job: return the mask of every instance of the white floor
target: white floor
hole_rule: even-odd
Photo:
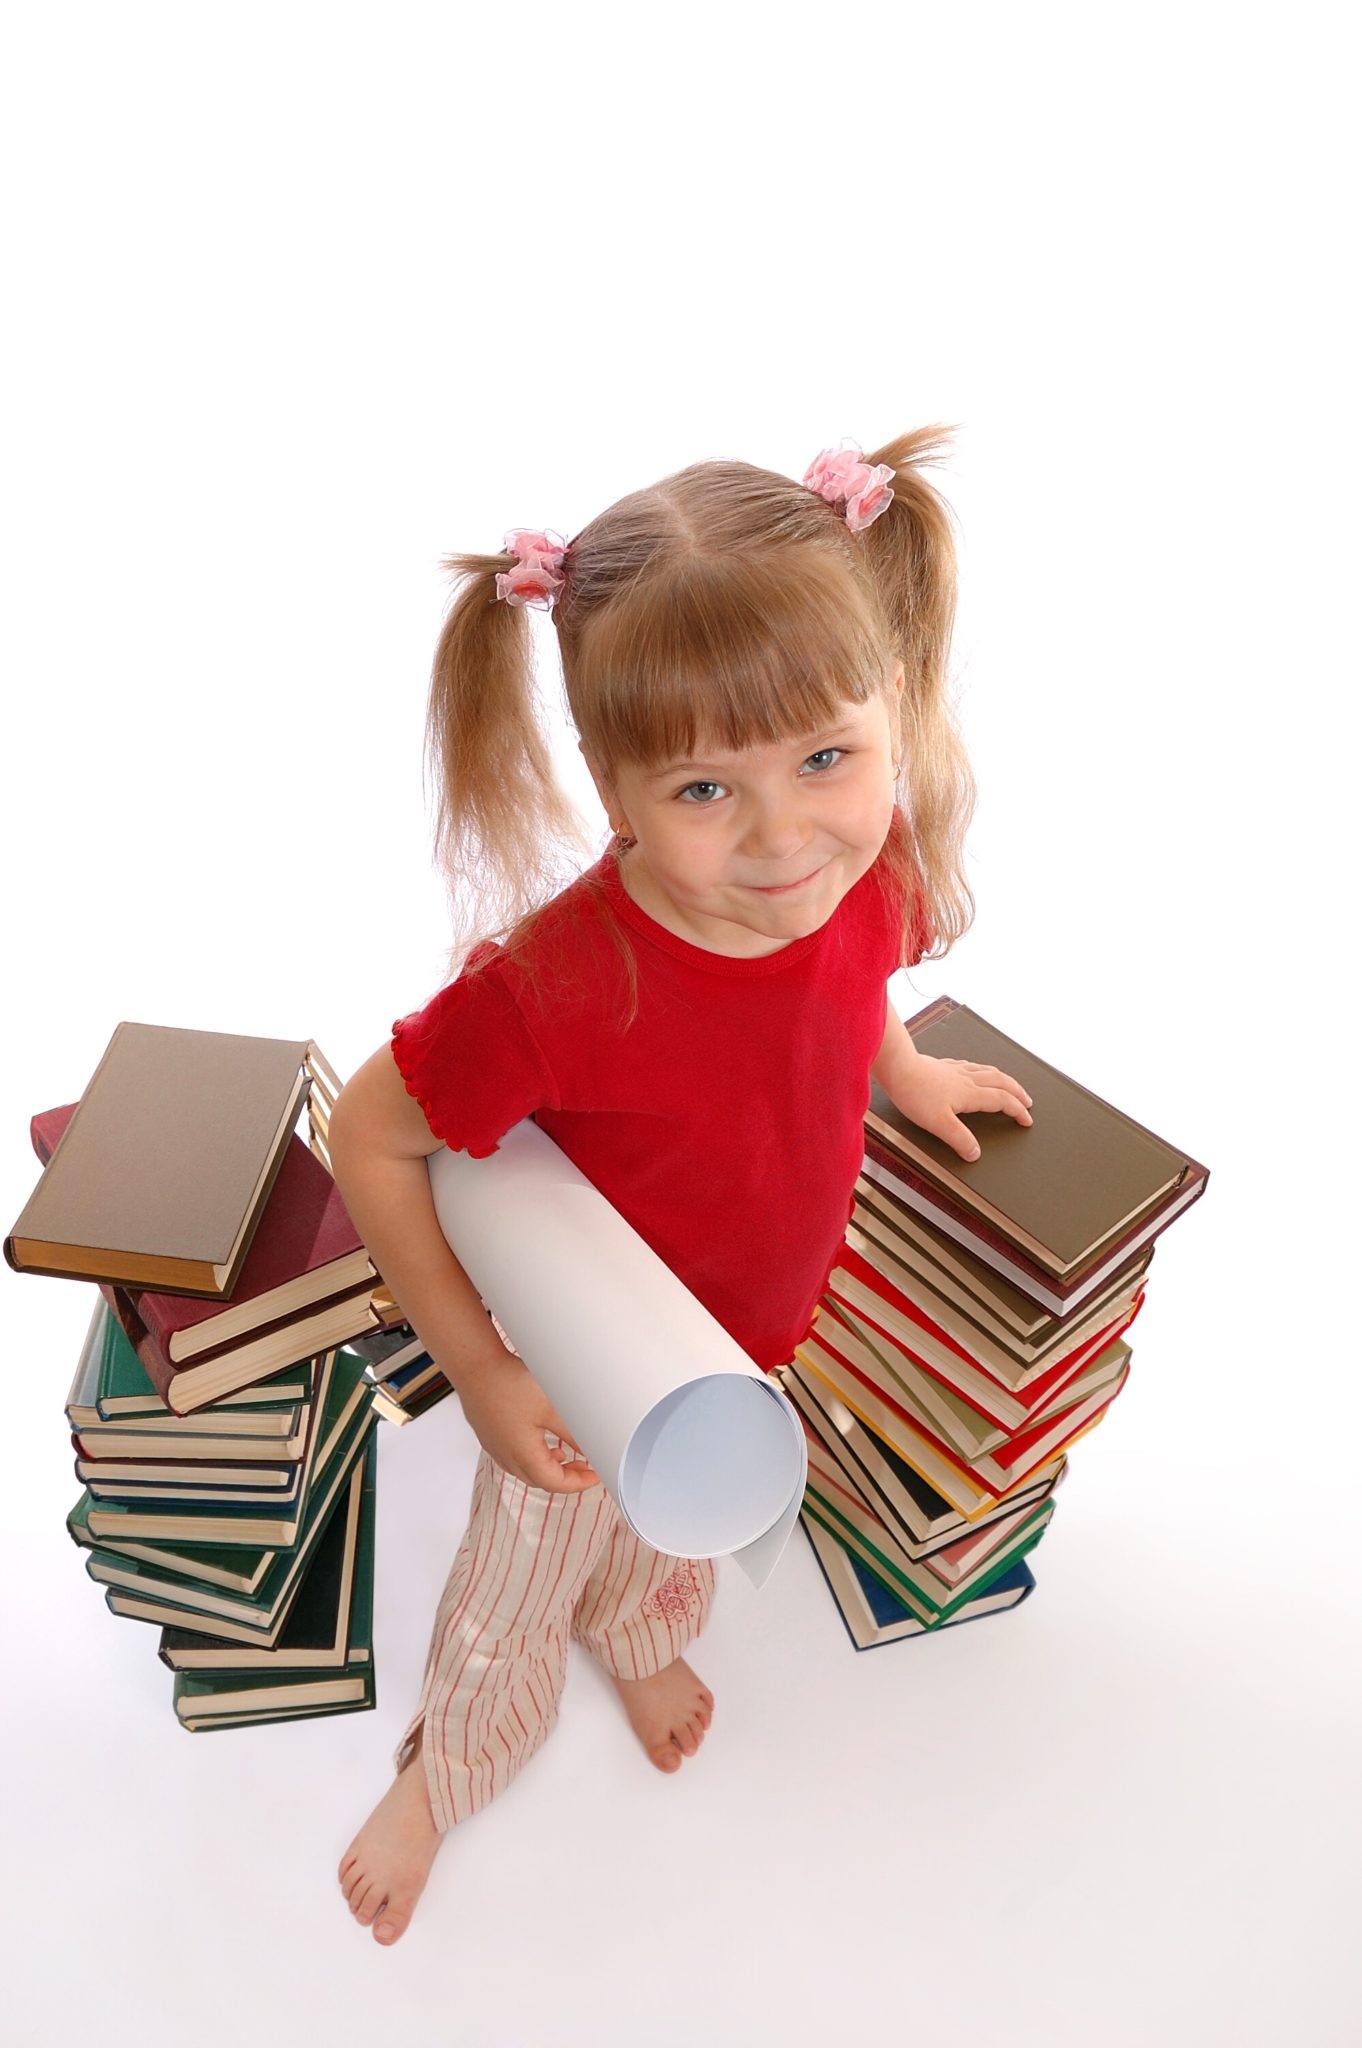
[[[850,1647],[801,1533],[761,1595],[730,1567],[695,1662],[718,1696],[715,1725],[700,1755],[666,1780],[638,1752],[606,1680],[576,1651],[559,1728],[506,1796],[445,1844],[411,1932],[390,1952],[353,1924],[334,1881],[338,1855],[380,1788],[421,1672],[428,1626],[471,1485],[471,1438],[453,1401],[381,1440],[376,1713],[193,1738],[175,1728],[154,1629],[109,1617],[58,1525],[73,1492],[60,1429],[33,1418],[28,1501],[48,1496],[40,1526],[10,1530],[5,1554],[25,1575],[7,1632],[11,1783],[4,1909],[11,2038],[41,2048],[94,2033],[106,2044],[367,2043],[382,2029],[482,2048],[712,2042],[820,2044],[852,2031],[1052,2048],[1356,2043],[1354,1948],[1359,1678],[1352,1557],[1344,1542],[1349,1443],[1332,1446],[1324,1418],[1307,1432],[1320,1490],[1284,1501],[1272,1492],[1278,1420],[1258,1402],[1236,1419],[1223,1398],[1235,1351],[1195,1276],[1219,1269],[1232,1232],[1233,1188],[1176,1227],[1158,1256],[1129,1386],[1102,1429],[1080,1446],[1036,1566],[1037,1592],[1015,1615],[858,1655]],[[13,1321],[70,1297],[84,1290],[6,1284]]]

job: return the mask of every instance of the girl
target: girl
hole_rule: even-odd
[[[906,435],[865,460],[851,442],[820,455],[799,482],[740,462],[701,462],[619,501],[564,545],[547,533],[513,532],[503,555],[454,557],[464,582],[442,632],[433,671],[426,736],[438,774],[438,846],[451,878],[473,882],[481,944],[455,946],[463,970],[361,1067],[338,1099],[329,1133],[336,1178],[373,1259],[459,1396],[480,1444],[470,1522],[437,1611],[420,1700],[396,1754],[396,1777],[339,1865],[348,1905],[382,1943],[404,1932],[442,1835],[504,1788],[554,1725],[571,1634],[603,1664],[652,1763],[667,1772],[695,1754],[711,1721],[714,1698],[680,1655],[703,1625],[714,1588],[714,1564],[662,1556],[636,1541],[523,1362],[507,1347],[439,1228],[425,1158],[442,1143],[486,1157],[515,1122],[531,1114],[764,1370],[784,1364],[808,1329],[849,1220],[872,1072],[905,1114],[970,1158],[979,1150],[959,1112],[1003,1111],[1028,1124],[1028,1097],[999,1070],[920,1056],[887,999],[888,976],[960,937],[974,909],[960,860],[974,787],[945,699],[956,578],[948,511],[919,469],[945,445],[948,429]],[[571,718],[615,837],[593,866],[559,889],[553,861],[577,836],[534,711],[527,605],[553,610]]]

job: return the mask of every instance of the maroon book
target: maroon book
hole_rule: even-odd
[[[292,1137],[232,1295],[217,1300],[101,1284],[101,1291],[163,1395],[167,1377],[189,1364],[223,1354],[234,1345],[290,1322],[321,1303],[371,1286],[377,1276],[330,1173],[299,1136]],[[31,1138],[38,1157],[46,1164],[74,1111],[74,1103],[44,1112],[31,1119]]]

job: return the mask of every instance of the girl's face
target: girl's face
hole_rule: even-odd
[[[848,891],[872,866],[888,834],[894,807],[893,749],[888,704],[879,697],[865,704],[843,703],[825,730],[731,752],[708,751],[700,758],[650,770],[625,766],[611,788],[591,769],[609,814],[638,844],[620,857],[620,873],[629,894],[652,918],[677,935],[712,952],[740,957],[766,955],[824,925]],[[900,664],[894,682],[901,692],[904,675]]]

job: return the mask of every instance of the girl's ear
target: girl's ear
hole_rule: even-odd
[[[905,686],[905,668],[901,659],[896,666],[894,674],[894,683],[897,694],[901,697]]]

